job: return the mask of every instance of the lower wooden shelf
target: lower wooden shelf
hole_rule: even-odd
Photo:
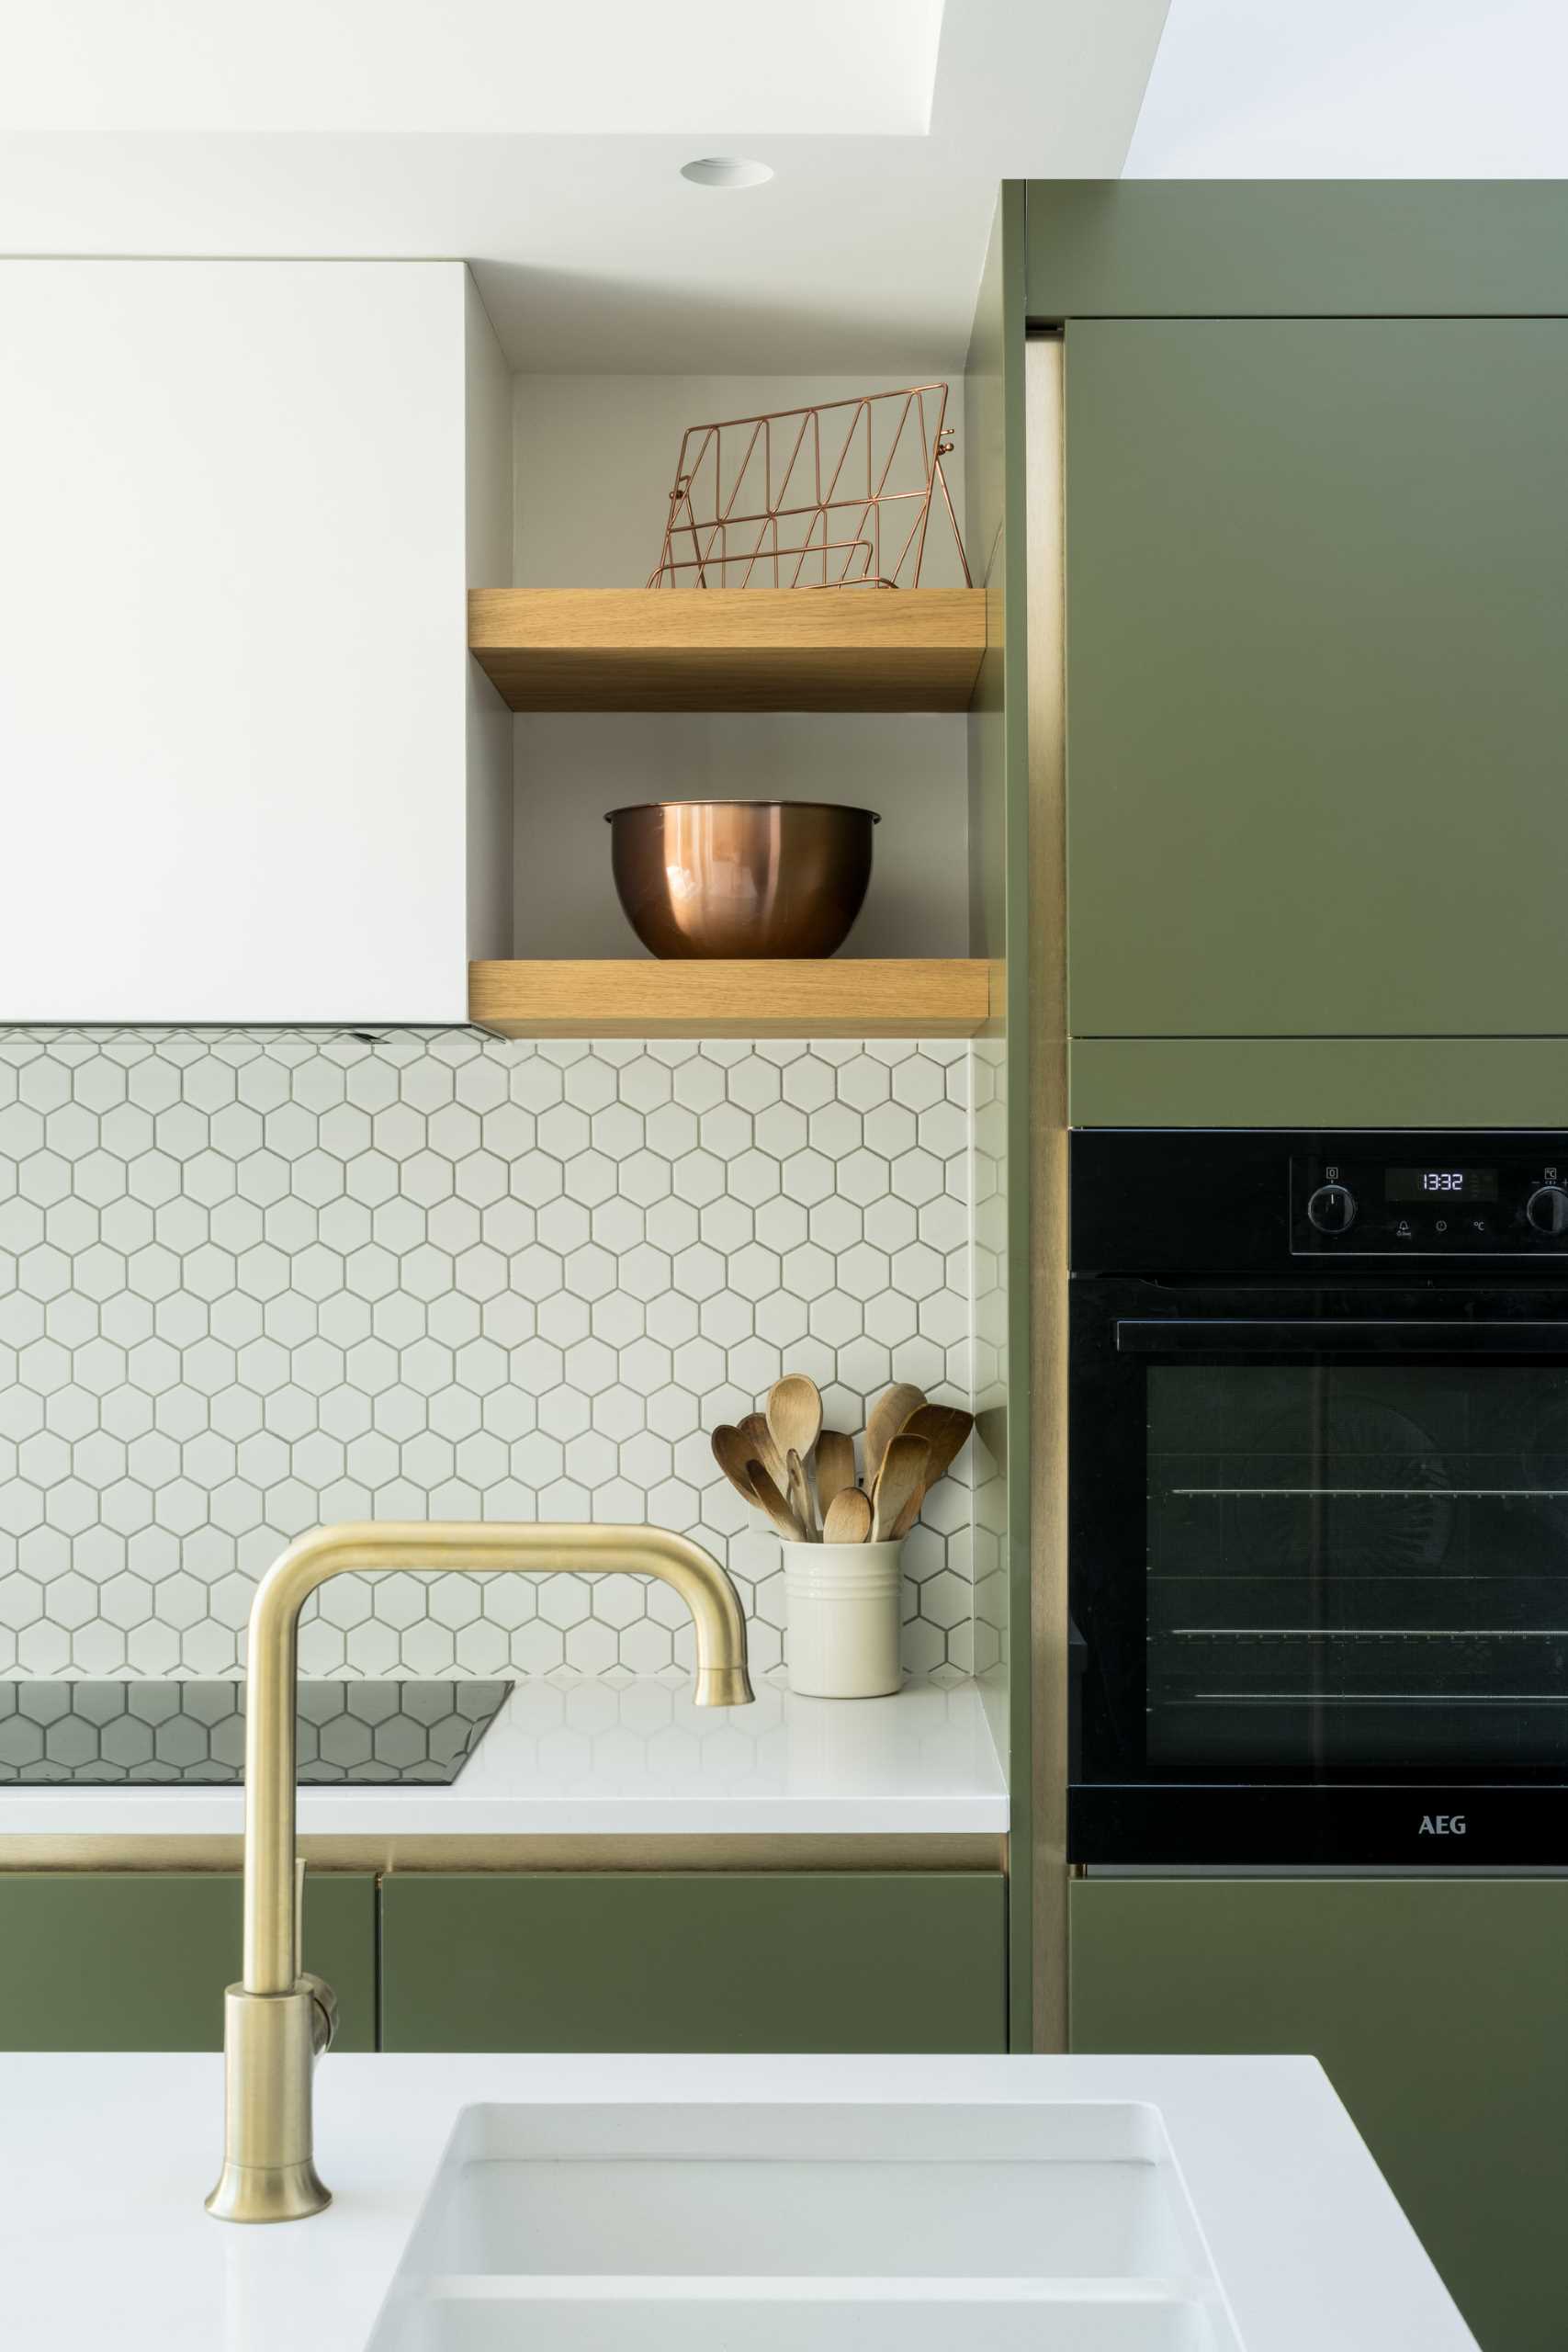
[[[469,1018],[496,1035],[516,1037],[716,1036],[937,1037],[974,1035],[986,1027],[1002,991],[984,959],[671,960],[634,957],[599,962],[562,959],[480,961],[469,966]]]

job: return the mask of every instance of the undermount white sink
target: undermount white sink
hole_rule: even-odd
[[[370,2352],[500,2352],[525,2342],[532,2352],[947,2352],[954,2343],[1010,2352],[1240,2352],[1237,2339],[1156,2108],[1132,2102],[1043,2102],[1037,2105],[473,2106],[462,2110],[373,2336]]]

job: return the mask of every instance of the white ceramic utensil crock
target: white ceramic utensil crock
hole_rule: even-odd
[[[902,1543],[821,1544],[784,1542],[780,1545],[785,1570],[789,1681],[792,1690],[802,1695],[849,1699],[888,1695],[901,1689],[899,1651]]]

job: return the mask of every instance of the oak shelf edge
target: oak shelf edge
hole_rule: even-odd
[[[964,710],[971,701],[987,643],[987,592],[974,588],[821,592],[763,589],[700,591],[472,589],[468,596],[470,651],[513,710]]]
[[[984,959],[662,960],[634,956],[611,960],[528,959],[477,961],[469,966],[469,1019],[477,1025],[507,1037],[964,1037],[987,1030],[1000,989],[995,968]]]

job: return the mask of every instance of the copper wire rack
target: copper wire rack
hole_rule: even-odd
[[[942,461],[954,447],[946,421],[947,384],[931,383],[763,414],[692,425],[682,437],[660,560],[647,584],[651,588],[770,586],[822,589],[915,587],[919,580],[934,498],[941,496],[965,584],[973,584]]]

